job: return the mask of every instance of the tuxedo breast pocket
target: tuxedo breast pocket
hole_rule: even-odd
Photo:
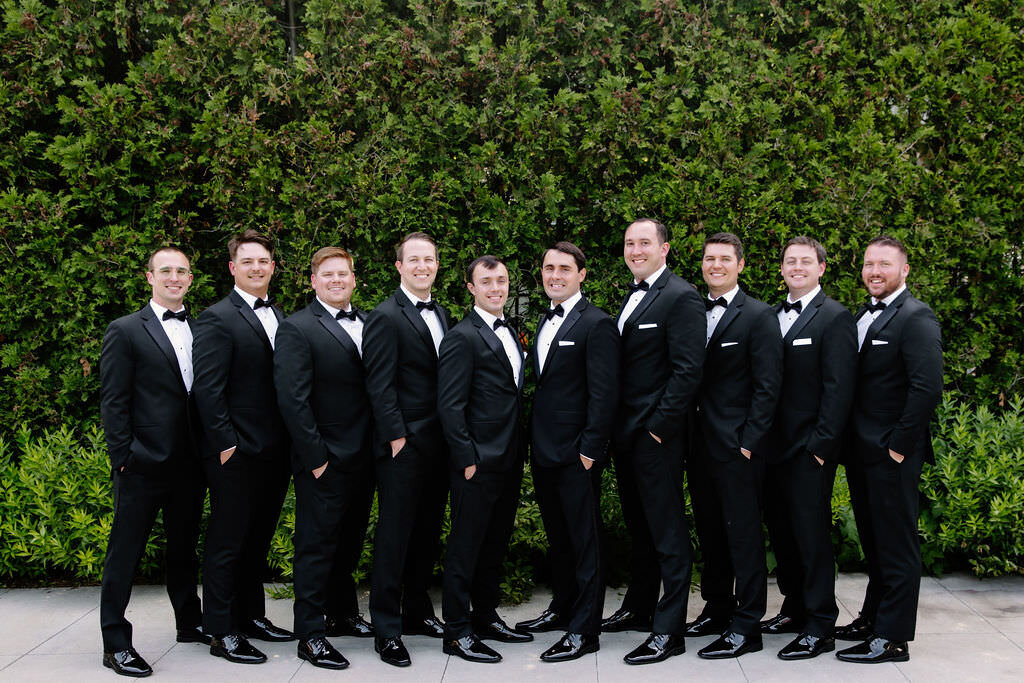
[[[658,327],[658,323],[641,323],[637,325],[637,330],[645,330],[654,329]]]
[[[739,345],[739,341],[724,341],[720,343],[720,348],[726,348],[733,347]]]
[[[798,338],[793,340],[792,345],[795,346],[811,346],[813,342],[812,338]]]

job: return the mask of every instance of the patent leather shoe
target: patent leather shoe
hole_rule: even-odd
[[[296,636],[292,632],[274,625],[269,619],[262,617],[252,620],[243,627],[242,632],[248,638],[269,642],[286,642],[295,640]]]
[[[192,628],[180,629],[177,630],[176,641],[182,643],[193,643],[210,644],[211,640],[211,636],[203,630],[201,626],[197,626]]]
[[[779,651],[777,655],[779,659],[788,660],[811,659],[825,652],[832,652],[835,648],[835,642],[833,638],[816,636],[804,633],[800,635]]]
[[[602,632],[645,631],[650,631],[652,623],[651,617],[643,617],[632,611],[624,608],[620,608],[607,618],[602,620],[601,627]]]
[[[763,634],[786,634],[791,633],[798,634],[802,632],[803,624],[792,618],[783,614],[779,614],[771,618],[760,622],[760,632]]]
[[[596,652],[600,649],[599,636],[590,636],[574,633],[566,633],[560,640],[541,654],[540,659],[546,662],[557,662],[575,660],[587,654]]]
[[[834,635],[835,639],[849,641],[863,641],[869,639],[873,634],[873,623],[864,616],[860,615],[849,624],[835,628]]]
[[[645,642],[623,657],[625,663],[635,665],[655,663],[685,652],[685,639],[681,636],[651,633]]]
[[[473,629],[473,633],[481,640],[493,640],[508,643],[519,643],[530,642],[534,640],[534,636],[532,634],[515,630],[509,627],[502,619],[499,618],[492,622]]]
[[[455,640],[444,640],[442,651],[448,655],[457,656],[467,661],[479,663],[496,663],[502,660],[501,654],[484,644],[475,634],[471,634]]]
[[[729,627],[731,620],[730,618],[717,618],[701,614],[698,618],[691,622],[686,623],[684,632],[686,637],[698,637],[710,635],[719,635],[726,631]]]
[[[348,636],[360,638],[366,638],[373,637],[375,633],[373,626],[362,618],[361,613],[349,616],[336,618],[330,616],[326,620],[326,635],[331,637]]]
[[[338,670],[347,668],[350,664],[345,657],[333,647],[325,637],[320,636],[300,641],[297,647],[297,654],[300,659],[307,661],[315,667]]]
[[[104,652],[102,660],[103,666],[111,669],[119,675],[133,677],[146,677],[152,674],[152,668],[138,653],[133,647],[125,650],[110,652]]]
[[[563,629],[568,625],[568,621],[559,613],[546,608],[538,617],[533,619],[517,622],[515,626],[515,630],[536,633],[554,631]]]
[[[894,641],[878,636],[874,636],[861,643],[836,653],[836,657],[843,661],[861,663],[904,662],[909,660],[909,649],[906,641]]]
[[[442,621],[435,616],[431,615],[422,619],[416,620],[403,621],[402,633],[405,635],[423,635],[436,638],[444,638],[444,625]]]
[[[718,659],[735,658],[747,653],[763,650],[763,643],[760,632],[750,635],[744,635],[731,631],[727,631],[710,644],[698,651],[698,657],[705,659]]]
[[[381,638],[379,636],[375,638],[374,650],[379,654],[382,661],[393,666],[400,667],[406,667],[411,665],[411,659],[409,654],[400,637]]]
[[[220,637],[212,637],[210,645],[210,654],[227,660],[234,663],[257,664],[265,662],[267,658],[265,654],[250,644],[244,636],[237,634],[228,634]]]

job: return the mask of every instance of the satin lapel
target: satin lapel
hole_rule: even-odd
[[[878,333],[882,330],[897,313],[909,295],[909,290],[904,290],[904,292],[885,308],[868,328],[865,335],[864,347],[868,346],[870,340],[876,337]]]
[[[156,344],[169,363],[172,369],[181,382],[182,389],[185,390],[184,381],[181,376],[181,369],[179,365],[175,351],[166,333],[163,328],[162,323],[156,316],[148,304],[140,313],[143,320],[143,327]]]
[[[663,278],[669,273],[667,271],[647,292],[630,316],[624,325],[623,331],[634,328],[637,320],[642,313],[648,308],[659,295],[665,283]]]
[[[720,339],[727,327],[740,315],[746,296],[742,289],[737,293],[729,307],[728,307],[716,326],[714,332],[708,342],[707,346],[709,348]]]
[[[580,304],[567,314],[565,319],[552,341],[545,364],[545,372],[551,365],[555,356],[556,352],[559,348],[559,342],[564,339],[567,334],[580,318],[582,314],[583,307],[586,306],[586,301],[581,299]]]
[[[354,342],[337,321],[329,315],[325,308],[317,301],[313,301],[308,308],[320,323],[349,353],[354,355],[358,358],[359,354]]]
[[[447,310],[442,307],[438,303],[437,307],[437,311],[436,315],[442,328],[442,332],[446,334],[448,330],[448,326],[447,321],[448,319]]]
[[[801,313],[791,327],[784,338],[784,343],[789,344],[806,326],[810,321],[818,312],[825,299],[825,294],[821,290]]]
[[[238,309],[241,315],[265,344],[269,350],[273,350],[268,336],[262,324],[252,308],[233,290],[229,296],[232,302]],[[275,315],[280,315],[280,313],[275,310]]]
[[[537,379],[536,380],[539,384],[544,373],[538,371],[539,365],[539,359],[538,344],[540,332],[546,322],[546,317],[542,314],[539,319],[533,338],[534,341],[533,346],[530,352],[531,362]]]
[[[513,371],[501,341],[497,336],[493,329],[487,326],[477,313],[474,310],[471,314],[473,324],[475,325],[480,336],[506,369],[508,378],[512,376]],[[516,337],[515,332],[512,337]],[[516,341],[517,346],[518,348],[518,341]],[[520,370],[520,377],[522,373]]]
[[[395,295],[396,301],[402,309],[403,314],[426,344],[427,344],[433,349],[434,343],[428,327],[422,317],[419,310],[400,289]],[[443,319],[441,323],[443,329],[444,327]],[[438,316],[439,320],[444,316]]]

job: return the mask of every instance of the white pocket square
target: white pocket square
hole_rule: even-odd
[[[722,342],[721,345],[722,348],[731,346],[738,345],[739,342]]]
[[[560,340],[558,343],[559,346],[574,346],[576,342],[572,341]]]
[[[874,339],[871,340],[873,346],[880,345],[887,345],[889,341]]]
[[[638,329],[646,329],[655,328],[659,325],[656,323],[643,323],[645,324],[640,324],[638,325]]]
[[[812,345],[812,338],[799,338],[793,340],[793,346]]]

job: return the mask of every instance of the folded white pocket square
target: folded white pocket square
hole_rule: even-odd
[[[793,340],[793,346],[812,345],[812,338],[799,338]]]
[[[558,343],[559,346],[574,346],[576,342],[572,341],[560,340]]]
[[[720,347],[728,347],[736,345],[740,342],[722,342]]]
[[[889,341],[874,339],[871,340],[873,346],[878,345],[887,345]]]
[[[659,325],[656,323],[643,323],[645,324],[640,324],[638,325],[638,329],[646,329],[655,328]]]

